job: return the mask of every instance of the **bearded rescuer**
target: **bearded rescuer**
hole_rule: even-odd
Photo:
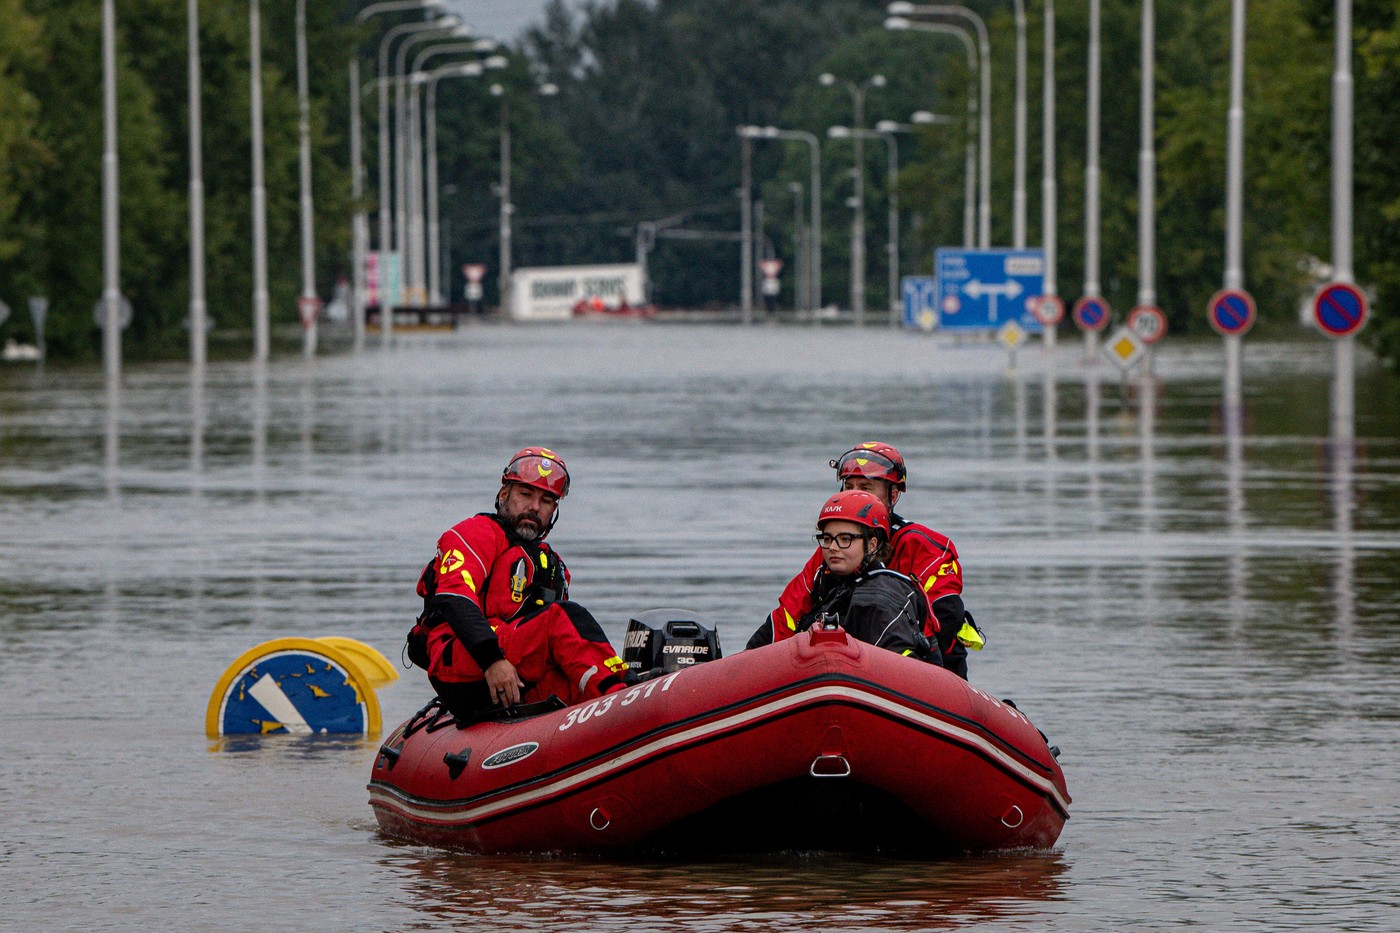
[[[569,573],[555,551],[544,540],[557,519],[559,502],[569,491],[569,474],[563,461],[548,448],[528,447],[516,453],[504,469],[493,513],[482,512],[460,522],[440,535],[435,556],[422,573],[417,587],[425,607],[408,640],[409,658],[429,671],[430,680],[445,707],[462,719],[491,707],[543,700],[554,694],[570,705],[623,688],[627,669],[593,616],[584,607],[568,600]]]
[[[963,574],[958,552],[949,538],[927,526],[906,520],[893,511],[908,483],[904,459],[894,446],[879,442],[867,442],[850,449],[829,464],[836,469],[842,490],[860,490],[874,495],[888,511],[891,534],[888,567],[913,579],[927,596],[933,609],[924,635],[937,640],[944,667],[966,679],[968,649],[981,650],[986,640],[962,602]],[[757,647],[793,636],[803,618],[814,608],[813,582],[823,562],[823,551],[819,547],[804,567],[785,587],[778,607],[771,612],[750,639],[746,647]]]

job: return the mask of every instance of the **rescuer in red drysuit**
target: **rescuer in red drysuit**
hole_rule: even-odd
[[[516,453],[504,470],[493,513],[480,513],[456,524],[439,537],[436,554],[421,575],[417,589],[425,608],[409,639],[410,657],[429,671],[430,681],[446,707],[461,718],[491,707],[543,700],[553,694],[571,705],[622,688],[627,669],[593,616],[581,605],[568,601],[569,572],[545,539],[557,516],[558,503],[569,491],[569,476],[563,461],[547,448],[527,447]]]
[[[892,553],[886,566],[916,580],[930,601],[932,609],[924,634],[938,643],[944,667],[967,678],[967,649],[980,650],[985,640],[962,602],[963,576],[961,562],[951,539],[924,525],[911,522],[894,513],[893,507],[906,487],[907,472],[903,458],[894,446],[872,441],[854,447],[829,464],[837,470],[842,490],[856,489],[874,494],[889,511]],[[747,648],[757,647],[793,636],[814,608],[813,582],[822,562],[822,551],[819,547],[804,567],[786,586],[776,607],[748,640]]]
[[[927,598],[914,579],[885,567],[882,561],[889,556],[890,527],[887,510],[875,495],[857,490],[838,492],[826,501],[819,513],[815,538],[823,561],[810,581],[814,609],[798,624],[798,631],[818,622],[839,624],[854,638],[903,655],[941,665],[941,655],[935,642],[923,633],[931,612]]]

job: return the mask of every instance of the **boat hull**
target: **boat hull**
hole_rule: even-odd
[[[449,718],[417,716],[391,733],[376,758],[369,788],[371,805],[385,834],[421,843],[480,852],[728,849],[742,851],[812,848],[975,851],[1052,846],[1062,830],[1070,801],[1062,772],[1043,737],[1022,713],[941,669],[855,641],[839,630],[812,633],[673,673],[588,703],[524,719],[459,727]]]

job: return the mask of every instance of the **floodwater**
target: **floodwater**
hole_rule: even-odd
[[[879,331],[619,323],[536,327],[482,326],[304,363],[127,366],[118,388],[93,369],[0,369],[0,777],[0,928],[60,930],[847,930],[1400,929],[1400,397],[1396,381],[1364,363],[1358,372],[1355,446],[1328,438],[1329,345],[1245,343],[1243,424],[1221,414],[1223,355],[1217,341],[1161,346],[1150,378],[1123,383],[1108,362],[1086,368],[1078,339],[1022,350],[1015,374],[999,347]],[[204,737],[204,712],[217,678],[242,652],[273,637],[343,635],[369,643],[397,662],[418,573],[444,527],[490,504],[503,461],[524,444],[551,445],[567,459],[575,482],[552,539],[573,570],[575,598],[591,608],[617,643],[631,613],[663,605],[689,606],[716,619],[725,647],[737,651],[809,551],[814,514],[834,486],[828,458],[869,438],[899,445],[912,468],[902,511],[953,536],[966,566],[966,600],[990,638],[971,666],[974,684],[1017,703],[1062,750],[1073,814],[1055,850],[924,862],[809,853],[701,863],[472,856],[404,844],[379,836],[365,790],[377,741],[326,737],[216,743]],[[386,731],[430,697],[420,671],[379,690]]]

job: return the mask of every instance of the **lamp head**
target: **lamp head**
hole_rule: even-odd
[[[832,139],[845,139],[852,137],[852,132],[850,128],[845,126],[835,125],[830,127],[827,132],[828,137]]]
[[[869,79],[870,86],[878,88],[884,87],[887,83],[886,78],[883,74],[876,74]]]
[[[828,87],[833,85],[837,82],[833,73],[828,72],[824,72],[819,75],[818,79],[820,84]]]
[[[906,17],[912,15],[915,11],[915,4],[906,0],[896,0],[887,5],[886,11],[889,16],[896,17]]]
[[[908,31],[911,27],[911,22],[906,18],[898,16],[889,16],[884,22],[884,26],[887,30],[896,31]]]

